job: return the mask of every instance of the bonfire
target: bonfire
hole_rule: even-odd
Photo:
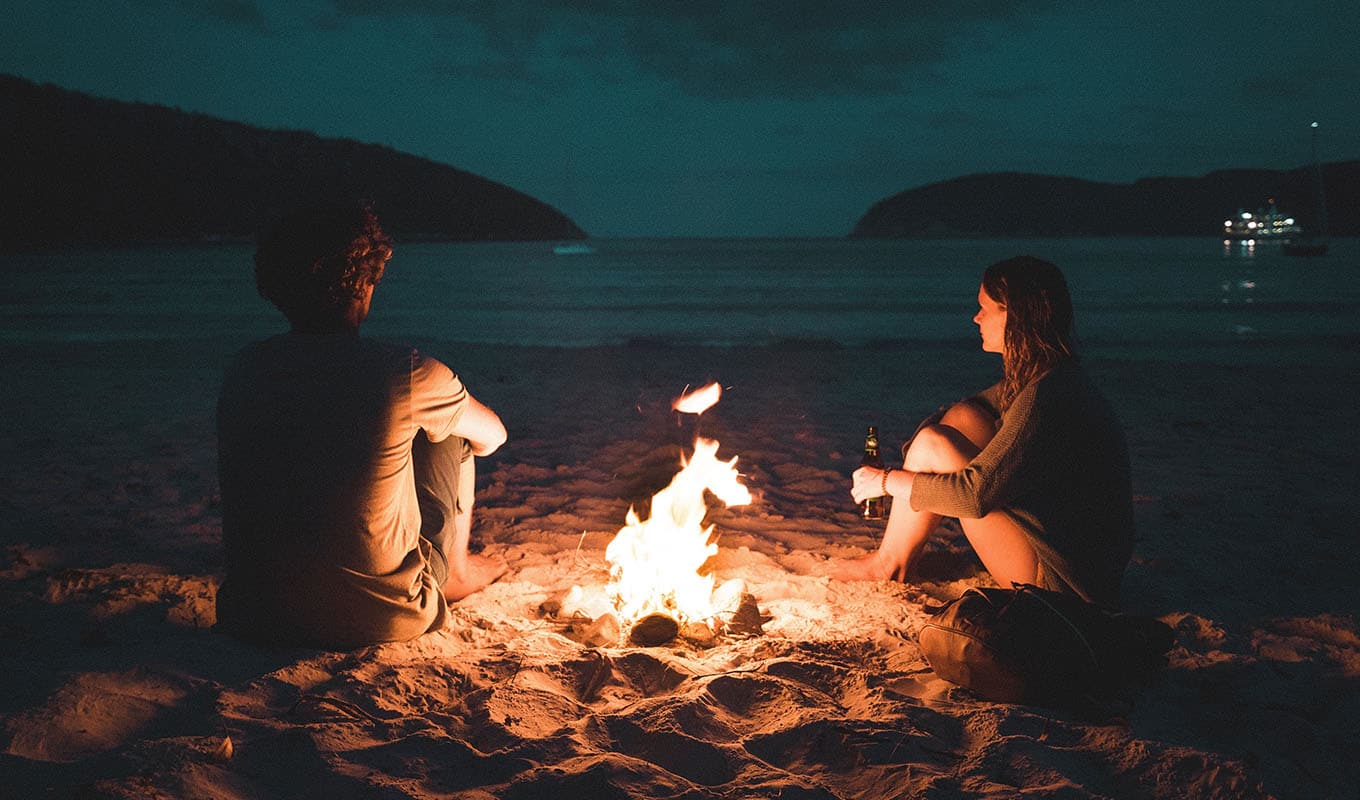
[[[705,639],[730,627],[720,616],[732,617],[748,605],[754,610],[754,599],[745,593],[745,583],[735,578],[716,587],[714,575],[704,567],[718,552],[714,525],[704,523],[708,508],[705,496],[710,492],[728,507],[750,504],[752,497],[748,488],[741,483],[735,456],[726,461],[717,458],[718,441],[696,436],[692,453],[668,485],[653,496],[649,517],[644,520],[630,506],[625,523],[605,550],[610,577],[604,595],[612,608],[606,621],[596,617],[595,630],[624,631],[633,642],[645,645],[663,644],[684,630],[690,638]],[[722,387],[716,382],[678,397],[671,406],[679,413],[699,415],[718,402]],[[564,610],[580,615],[589,607],[584,589],[575,586],[564,602]]]

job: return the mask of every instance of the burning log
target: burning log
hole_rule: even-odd
[[[629,631],[628,639],[639,646],[652,647],[663,645],[677,638],[681,638],[693,644],[709,646],[716,644],[719,636],[746,638],[763,635],[763,624],[771,620],[771,616],[760,611],[755,595],[742,591],[739,604],[728,620],[714,627],[704,622],[694,622],[683,624],[673,616],[658,612],[650,613],[633,624]]]
[[[771,620],[771,616],[760,611],[755,596],[747,592],[743,592],[737,609],[724,628],[725,633],[732,636],[751,637],[763,635],[763,624]]]
[[[651,647],[663,645],[675,639],[681,629],[678,621],[669,615],[655,612],[645,616],[633,624],[629,632],[629,640],[643,647]]]
[[[566,613],[562,601],[553,599],[542,602],[538,610],[539,615],[550,620],[556,624],[560,633],[568,638],[590,647],[613,647],[620,643],[622,636],[622,628],[616,615],[611,612],[606,612],[594,617],[578,608]],[[569,593],[567,602],[575,606]]]
[[[763,635],[763,626],[772,617],[759,609],[756,597],[746,590],[742,581],[727,581],[715,594],[716,615],[710,619],[683,621],[665,611],[654,611],[629,624],[622,624],[614,611],[600,611],[603,596],[588,601],[578,586],[561,599],[545,600],[537,609],[540,616],[553,622],[564,636],[590,647],[615,647],[627,644],[643,647],[659,647],[678,640],[700,648],[716,647],[724,639],[749,638]],[[598,615],[593,617],[589,607],[594,607]]]

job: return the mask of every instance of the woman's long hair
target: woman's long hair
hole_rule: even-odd
[[[1000,397],[1002,409],[1008,408],[1018,394],[1027,386],[1065,359],[1075,358],[1073,309],[1066,280],[1056,265],[1032,256],[1020,256],[993,264],[985,270],[982,281],[983,292],[1006,309],[1003,354],[1004,375]]]

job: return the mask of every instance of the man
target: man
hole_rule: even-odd
[[[448,366],[415,350],[358,336],[391,253],[390,240],[366,208],[314,208],[285,217],[260,239],[255,257],[256,288],[287,317],[292,331],[248,345],[228,367],[218,406],[218,451],[227,575],[218,595],[218,621],[223,630],[251,639],[343,649],[415,637],[445,625],[448,605],[489,584],[505,572],[503,563],[468,553],[474,479],[474,456],[490,455],[507,439],[498,415],[472,397]]]

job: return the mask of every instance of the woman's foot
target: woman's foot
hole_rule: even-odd
[[[448,602],[457,602],[493,583],[508,572],[508,566],[504,560],[475,554],[466,554],[462,570],[451,564],[451,570],[442,590]]]
[[[854,559],[833,559],[828,562],[827,575],[833,579],[845,581],[872,581],[905,580],[906,565],[899,565],[878,550],[869,555]]]

